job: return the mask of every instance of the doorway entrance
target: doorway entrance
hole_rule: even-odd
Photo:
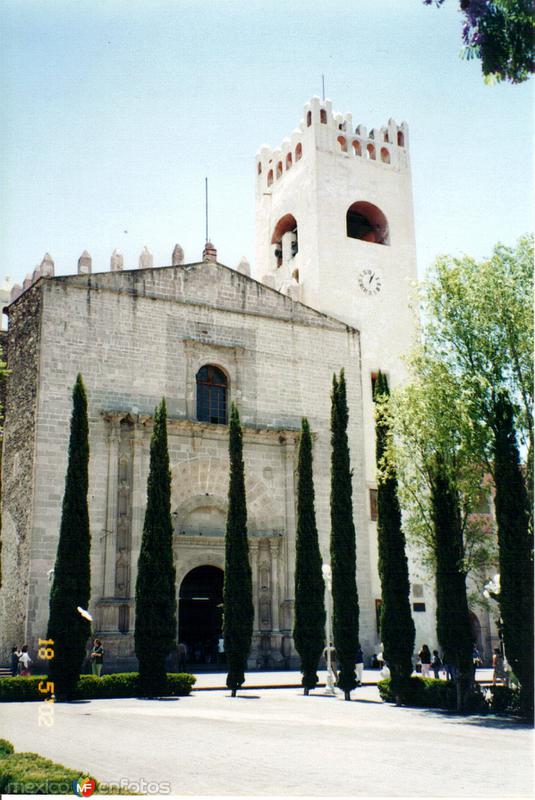
[[[209,565],[204,565],[191,570],[182,581],[179,596],[179,642],[186,644],[188,649],[187,662],[195,664],[216,664],[218,660],[218,641],[221,635],[222,625],[223,584],[224,574],[222,569]]]

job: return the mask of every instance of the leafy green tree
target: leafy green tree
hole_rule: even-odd
[[[409,576],[400,506],[398,498],[398,484],[396,470],[389,445],[392,434],[392,424],[389,409],[389,390],[387,378],[380,371],[375,384],[374,399],[376,406],[377,517],[379,568],[382,591],[381,622],[381,635],[384,657],[390,671],[392,691],[396,696],[410,678],[413,669],[412,658],[415,640],[415,629],[411,613]]]
[[[407,510],[407,521],[410,534],[423,549],[428,565],[432,567],[435,575],[437,606],[437,635],[448,661],[454,668],[457,684],[457,701],[459,711],[467,703],[472,683],[472,640],[466,583],[468,571],[493,563],[493,536],[487,518],[474,514],[482,495],[483,467],[477,457],[477,440],[458,385],[443,364],[423,349],[411,361],[412,382],[394,395],[394,427],[397,435],[394,452],[400,475],[402,504]]]
[[[241,425],[237,407],[232,403],[229,436],[230,477],[229,482],[227,522],[225,544],[224,607],[223,628],[228,670],[226,683],[234,698],[245,679],[245,670],[251,645],[254,614],[252,595],[252,575],[250,566],[247,533],[247,517]]]
[[[353,517],[352,492],[352,474],[347,434],[348,412],[344,371],[341,370],[339,381],[334,374],[333,379],[331,417],[331,441],[332,447],[331,470],[331,540],[330,545],[332,577],[333,611],[333,628],[334,642],[339,670],[338,685],[344,692],[345,700],[350,700],[350,691],[356,687],[355,661],[359,639],[359,610],[356,580],[356,538]]]
[[[533,6],[531,0],[459,0],[460,9],[464,16],[462,32],[463,47],[462,56],[468,60],[476,58],[480,59],[484,78],[486,83],[505,81],[516,84],[526,81],[534,71],[533,47],[534,35],[534,23]],[[423,0],[424,4],[441,6],[445,0]]]
[[[176,645],[176,579],[173,555],[173,532],[171,516],[171,476],[169,466],[167,434],[167,416],[165,399],[163,398],[154,415],[154,423],[150,446],[150,462],[147,489],[147,501],[138,566],[136,593],[135,649],[139,665],[139,688],[141,696],[151,697],[164,695],[167,688],[166,659]]]
[[[87,398],[82,376],[78,374],[72,394],[73,406],[71,420],[67,470],[58,545],[50,600],[47,638],[53,640],[54,657],[50,663],[49,676],[54,683],[57,700],[68,700],[72,697],[86,653],[85,649],[90,633],[90,622],[78,613],[78,608],[87,609],[90,597],[90,532],[87,496],[89,452],[88,433]]]
[[[511,639],[514,627],[533,615],[533,592],[524,581],[517,585],[513,560],[503,550],[512,548],[527,558],[526,569],[533,574],[533,492],[526,485],[526,473],[529,480],[533,470],[533,319],[531,304],[533,293],[533,236],[520,238],[515,249],[498,244],[489,260],[481,262],[468,258],[458,259],[447,257],[439,259],[425,293],[425,308],[429,323],[426,327],[426,342],[434,357],[440,361],[453,384],[458,387],[470,426],[465,428],[461,438],[464,443],[469,433],[476,445],[472,458],[485,466],[494,481],[500,564],[507,571],[500,577],[506,586],[515,586],[515,596],[505,593],[506,615],[516,615],[516,623],[505,626],[505,648],[516,652],[516,645]],[[520,668],[531,687],[530,671],[533,667],[533,646],[523,648],[524,658],[531,663],[531,668]],[[527,452],[527,471],[519,471],[517,439]],[[523,500],[518,508],[506,498],[521,495]],[[523,695],[528,703],[533,690],[523,685]],[[527,504],[528,519],[526,531],[524,500]],[[518,481],[524,484],[523,492],[518,486]]]
[[[528,714],[533,714],[534,652],[533,588],[534,584],[533,555],[533,532],[529,524],[529,500],[520,462],[515,430],[513,409],[506,394],[501,392],[497,399],[495,426],[495,467],[496,489],[495,501],[500,555],[500,608],[503,625],[503,634],[506,656],[522,687],[521,695],[522,705]]]
[[[302,683],[305,695],[318,684],[318,677],[316,672],[324,645],[325,629],[324,582],[322,572],[322,560],[319,547],[314,504],[312,441],[308,420],[303,418],[298,460],[297,520],[295,582],[295,611],[293,636],[296,648],[301,658]]]

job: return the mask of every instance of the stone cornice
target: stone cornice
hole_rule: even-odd
[[[226,440],[228,436],[228,426],[224,425],[201,422],[196,420],[168,418],[168,430],[170,434],[196,436]],[[293,446],[299,442],[300,428],[294,427],[270,427],[242,424],[243,436],[245,441],[263,440],[275,444],[288,444]],[[126,420],[137,428],[144,430],[148,433],[152,432],[153,422],[153,416],[146,414],[134,414],[130,411],[112,410],[101,411],[102,418],[107,422],[116,424]]]

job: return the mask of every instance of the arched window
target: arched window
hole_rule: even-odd
[[[300,160],[302,156],[302,144],[298,143],[295,150],[295,160],[296,162]]]
[[[203,422],[208,422],[218,424],[227,424],[227,399],[228,383],[225,374],[218,368],[212,365],[205,365],[198,372],[196,377],[197,391],[197,420]]]
[[[321,109],[320,112],[320,123],[325,124],[327,124],[327,113],[325,109]]]
[[[364,201],[360,201],[351,205],[348,210],[346,216],[346,225],[347,237],[373,243],[385,245],[389,245],[389,235],[387,219],[384,214],[379,208],[372,204]]]
[[[389,134],[388,131],[385,131],[384,134],[384,141],[388,143],[390,142]]]
[[[397,142],[398,146],[403,147],[404,147],[404,136],[403,132],[399,131],[398,130],[397,137]]]
[[[292,164],[292,156],[291,152],[289,152],[286,157],[286,170],[288,170],[291,168]]]
[[[262,172],[262,167],[261,162],[258,162],[257,170],[259,176]]]
[[[376,160],[376,155],[375,146],[371,144],[367,144],[367,155],[368,159],[372,160]]]
[[[267,185],[268,187],[272,185],[273,183],[273,169],[269,170],[267,178]]]
[[[390,164],[390,154],[388,148],[381,148],[381,160],[383,163]]]
[[[307,127],[309,127],[311,126],[312,118],[312,114],[310,110],[307,113]]]
[[[343,136],[338,136],[337,140],[340,145],[341,151],[343,152],[347,152],[347,142],[345,137]]]
[[[354,140],[352,143],[355,153],[355,155],[359,156],[363,156],[362,155],[361,143],[358,140]]]
[[[282,175],[283,170],[282,163],[280,160],[277,164],[276,171],[276,175],[277,179],[281,177]]]

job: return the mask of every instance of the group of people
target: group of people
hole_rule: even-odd
[[[10,668],[12,677],[23,676],[30,676],[30,667],[32,660],[28,652],[28,646],[24,645],[21,649],[19,646],[13,646],[11,652]]]
[[[439,678],[442,671],[446,680],[454,680],[456,676],[456,668],[445,652],[440,656],[438,650],[434,649],[432,654],[427,644],[424,644],[418,654],[419,663],[422,677],[429,677],[432,670],[435,680]],[[474,675],[478,666],[481,666],[482,660],[476,645],[473,645],[472,660]]]
[[[28,676],[32,673],[30,668],[32,661],[28,651],[28,646],[24,645],[21,649],[19,646],[13,646],[11,650],[10,667],[12,677],[23,676]],[[102,643],[99,639],[95,639],[93,645],[90,656],[92,669],[92,673],[100,677],[102,669],[104,652]]]
[[[443,654],[442,659],[439,655],[438,650],[433,650],[432,655],[428,646],[424,643],[418,655],[422,677],[429,677],[431,670],[437,680],[440,676],[440,672],[444,671],[444,677],[448,680],[453,680],[456,676],[456,669],[454,665],[450,663],[446,654]],[[495,685],[499,682],[509,685],[510,674],[511,670],[507,661],[499,648],[495,648],[492,657],[493,677],[491,682]],[[476,669],[482,665],[482,659],[479,651],[476,645],[474,645],[472,655],[472,661],[474,676]]]

